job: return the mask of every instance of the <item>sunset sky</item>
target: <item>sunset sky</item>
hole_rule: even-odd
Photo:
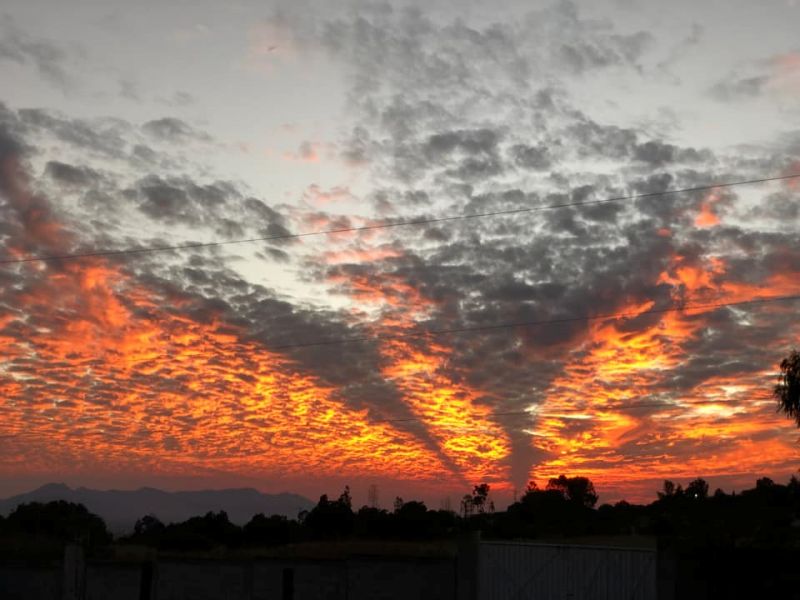
[[[771,397],[779,363],[800,339],[800,287],[800,178],[714,189],[713,184],[800,174],[800,2],[777,0],[539,2],[415,1],[405,2],[211,1],[129,2],[6,0],[0,12],[0,496],[52,481],[102,488],[192,489],[230,487],[336,495],[349,483],[358,505],[376,483],[384,507],[396,496],[424,498],[433,509],[487,481],[501,506],[528,483],[563,474],[589,476],[604,500],[651,501],[665,477],[684,483],[699,476],[728,491],[752,486],[758,476],[784,481],[800,467],[800,433]],[[380,225],[530,208],[527,212],[398,227]],[[101,254],[107,252],[254,239],[258,241],[165,251]],[[591,204],[596,200],[694,187],[708,190]],[[286,237],[351,227],[361,231]],[[91,253],[99,255],[47,260],[25,259]]]

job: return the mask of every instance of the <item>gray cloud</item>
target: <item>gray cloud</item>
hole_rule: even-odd
[[[541,144],[534,146],[530,146],[522,144],[518,144],[511,147],[510,151],[516,165],[523,168],[527,168],[537,170],[546,170],[552,165],[552,161],[549,150],[545,145]]]
[[[612,314],[650,303],[656,309],[724,293],[721,275],[709,267],[709,258],[725,259],[725,282],[741,286],[767,285],[776,274],[796,274],[795,234],[775,225],[797,217],[797,195],[786,189],[770,197],[763,211],[747,213],[734,193],[720,193],[713,207],[725,222],[711,229],[694,226],[706,194],[694,193],[389,230],[325,242],[344,251],[330,261],[327,247],[289,241],[258,246],[258,256],[295,270],[298,279],[358,301],[371,296],[370,316],[304,304],[244,278],[232,265],[240,257],[217,250],[153,255],[117,265],[164,301],[165,309],[195,323],[221,323],[225,333],[292,360],[298,369],[324,383],[348,407],[368,410],[371,419],[414,417],[398,383],[385,379],[386,349],[376,334],[400,334],[415,326],[420,329],[466,329],[512,322],[556,320],[551,324],[407,339],[422,356],[436,340],[445,350],[433,373],[476,390],[475,404],[502,413],[544,403],[558,378],[570,377],[598,393],[619,394],[621,382],[596,380],[586,362],[604,341],[594,334],[604,321],[574,319]],[[364,170],[365,205],[394,218],[415,219],[594,200],[739,178],[786,162],[785,153],[747,147],[736,158],[683,145],[631,125],[619,125],[581,111],[565,79],[616,66],[637,73],[652,36],[584,18],[575,4],[565,2],[514,21],[478,27],[462,21],[438,21],[419,10],[396,10],[384,4],[353,14],[295,16],[282,22],[306,42],[330,51],[349,73],[349,106],[339,147],[345,160]],[[41,152],[37,135],[63,142],[83,158],[47,162],[44,173],[55,187],[97,186],[80,199],[95,209],[92,222],[73,229],[87,233],[81,244],[113,248],[150,243],[169,246],[171,239],[118,239],[111,228],[130,213],[155,230],[179,228],[213,238],[286,235],[303,219],[335,228],[358,225],[362,217],[268,205],[237,182],[213,179],[173,158],[173,145],[203,136],[179,118],[157,119],[139,127],[116,120],[79,120],[42,110],[22,110],[18,117],[0,110],[9,135],[0,139],[0,156],[22,157],[24,143]],[[668,400],[721,375],[754,379],[763,368],[763,349],[780,336],[784,313],[722,309],[684,319],[700,331],[674,340],[658,314],[615,320],[613,329],[625,342],[644,334],[681,356],[682,365],[636,382],[638,395]],[[500,420],[514,448],[509,463],[516,484],[525,482],[535,461],[551,457],[520,430],[535,423]],[[190,392],[189,380],[143,374],[139,380],[155,404],[160,390]],[[599,456],[624,460],[656,453],[626,440]],[[43,325],[63,328],[70,318],[41,306],[35,314]],[[119,181],[90,166],[94,158],[120,160]],[[407,426],[446,462],[441,446],[420,424]],[[285,345],[359,337],[358,343],[289,348]],[[565,436],[591,433],[595,424],[575,421],[565,428]],[[99,404],[111,404],[114,395],[102,384],[92,397]],[[678,282],[676,264],[707,276]],[[155,319],[153,308],[129,304],[138,319]],[[1,233],[10,237],[19,226],[19,216],[3,221]],[[357,251],[389,248],[388,257],[364,258]],[[644,444],[649,440],[643,425],[627,435]],[[21,339],[31,332],[18,323],[10,333]],[[307,144],[299,152],[309,157],[313,148]],[[752,323],[743,330],[742,312]]]
[[[723,101],[732,101],[755,98],[761,95],[763,89],[769,78],[766,76],[759,75],[755,76],[740,78],[727,78],[714,84],[710,90],[711,95],[718,100]]]
[[[144,132],[158,140],[173,143],[182,143],[188,140],[203,141],[210,141],[208,134],[195,129],[180,119],[172,117],[166,117],[156,120],[152,120],[145,123],[141,126]]]
[[[72,77],[68,70],[67,65],[73,53],[51,42],[35,38],[19,30],[6,15],[0,27],[0,60],[7,60],[22,65],[32,65],[44,79],[64,90],[72,86]]]
[[[81,119],[72,119],[53,112],[41,109],[19,109],[18,114],[22,124],[47,133],[64,142],[95,155],[113,158],[124,158],[127,145],[126,135],[131,129],[128,123],[112,119],[100,119],[95,122],[91,122]]]
[[[557,83],[565,69],[575,75],[622,64],[636,71],[653,38],[641,32],[619,34],[608,24],[584,20],[574,4],[563,3],[526,19],[528,40],[510,23],[472,29],[461,23],[442,24],[415,12],[392,11],[338,17],[320,26],[322,42],[350,68],[352,135],[341,143],[347,158],[366,167],[379,186],[374,203],[411,219],[573,202],[702,185],[764,169],[764,151],[752,148],[749,163],[657,137],[639,128],[603,122],[584,113]],[[650,302],[657,309],[673,306],[676,299],[723,293],[712,284],[689,291],[686,284],[668,284],[663,279],[680,256],[683,264],[704,272],[708,255],[725,255],[728,281],[755,284],[777,272],[765,255],[755,253],[747,266],[729,257],[731,246],[762,248],[757,232],[722,226],[709,230],[697,229],[694,220],[706,195],[693,193],[493,219],[449,223],[441,228],[402,233],[404,255],[363,264],[307,265],[316,281],[339,281],[339,292],[357,294],[355,282],[387,291],[386,278],[398,278],[432,302],[435,310],[415,326],[422,328],[468,328],[512,321],[536,321],[611,314]],[[587,354],[593,321],[576,321],[445,338],[444,343],[454,349],[444,370],[454,381],[465,381],[482,392],[481,402],[500,411],[517,410],[542,401],[570,361]],[[739,325],[728,310],[719,310],[695,319],[726,334],[685,344],[686,379],[654,376],[642,395],[690,390],[714,376],[714,364],[702,360],[726,344],[724,364],[717,372],[751,376],[760,368],[746,361],[755,348],[734,343]],[[531,464],[545,455],[532,452],[529,438],[506,423],[515,450],[510,462],[517,480],[523,481]],[[621,334],[632,337],[650,331],[662,321],[661,315],[645,315],[616,323]],[[737,201],[735,195],[722,194],[714,209],[724,217]],[[776,332],[768,327],[748,330],[753,339],[769,340]],[[792,199],[774,201],[774,211],[791,215]],[[793,243],[781,233],[771,242],[784,249]],[[592,423],[574,423],[565,435],[593,427]],[[384,312],[402,320],[404,305]],[[596,384],[613,394],[619,383]],[[538,86],[537,74],[548,73],[547,85]],[[666,335],[654,338],[667,347],[674,342]],[[600,163],[603,173],[580,170]],[[544,58],[529,39],[548,51]],[[416,340],[421,352],[427,342]]]
[[[85,187],[97,182],[100,178],[100,174],[96,171],[88,167],[80,167],[57,161],[50,161],[46,164],[45,173],[59,183],[66,186]]]
[[[594,44],[577,40],[569,44],[562,45],[559,50],[560,57],[565,65],[571,70],[578,73],[624,64],[635,65],[637,60],[652,41],[652,36],[646,32],[638,32],[630,35],[614,35],[604,40],[607,44]]]

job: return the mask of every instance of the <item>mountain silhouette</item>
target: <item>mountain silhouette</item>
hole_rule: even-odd
[[[74,489],[62,483],[50,483],[32,491],[0,500],[0,514],[7,515],[19,504],[31,502],[45,502],[61,500],[83,504],[92,512],[104,519],[110,530],[116,533],[126,533],[132,531],[136,520],[147,514],[153,514],[165,523],[178,522],[213,511],[225,510],[231,522],[242,525],[258,513],[283,515],[295,519],[299,511],[312,509],[315,503],[305,497],[291,493],[265,494],[251,488],[169,492],[153,488],[145,487],[135,490],[97,490],[80,487]]]

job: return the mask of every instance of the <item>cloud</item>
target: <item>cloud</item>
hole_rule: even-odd
[[[717,82],[711,89],[711,94],[717,99],[723,101],[731,101],[754,98],[760,96],[765,86],[768,82],[769,78],[765,76],[753,76],[742,78]]]
[[[111,464],[130,473],[165,469],[175,475],[190,472],[192,463],[230,472],[302,478],[314,473],[321,477],[334,471],[354,476],[394,474],[420,481],[447,475],[451,467],[425,440],[425,434],[414,434],[373,419],[369,411],[354,406],[360,396],[373,398],[381,381],[371,386],[359,372],[358,351],[338,350],[335,363],[327,352],[299,351],[293,356],[268,349],[287,341],[348,333],[335,316],[309,311],[274,298],[269,290],[249,284],[213,257],[194,254],[183,267],[163,262],[163,257],[126,266],[123,261],[92,258],[10,271],[10,280],[0,279],[4,304],[14,308],[0,322],[4,376],[0,385],[12,402],[3,404],[3,433],[8,442],[0,467],[11,470],[20,456],[41,456],[41,444],[58,442],[47,459],[65,466],[78,464],[101,472]],[[28,194],[20,143],[5,132],[0,138],[0,188],[11,204],[3,206],[3,222],[15,225],[5,250],[46,243],[51,252],[68,252],[73,240],[57,220],[46,198]],[[345,402],[330,384],[338,378],[345,390],[350,379],[360,384]],[[214,190],[192,189],[197,198],[215,199]],[[268,215],[270,209],[252,198],[247,205]],[[26,463],[29,472],[46,467],[34,458]],[[48,336],[33,335],[46,327]]]
[[[184,107],[189,106],[195,103],[196,99],[188,92],[179,90],[174,92],[171,96],[163,97],[158,97],[156,101],[167,106],[178,107]]]
[[[25,66],[33,66],[44,79],[63,90],[68,89],[73,86],[73,78],[67,65],[74,58],[75,53],[53,43],[33,37],[18,29],[7,15],[0,26],[0,60],[10,61]]]
[[[710,89],[711,96],[720,101],[729,102],[747,100],[761,97],[767,94],[783,94],[792,95],[797,92],[800,81],[800,52],[791,51],[772,56],[741,67],[713,85]]]
[[[200,141],[210,141],[210,137],[204,132],[195,129],[180,119],[172,117],[167,117],[149,121],[142,125],[143,131],[154,138],[160,141],[172,143],[184,143],[189,140]]]
[[[545,145],[529,146],[522,144],[518,144],[509,149],[516,165],[523,168],[538,170],[546,170],[550,167],[552,163],[549,150]]]
[[[617,408],[647,398],[662,398],[667,411],[679,411],[679,393],[702,399],[704,383],[735,373],[746,384],[727,399],[738,404],[757,388],[759,375],[774,357],[733,341],[742,325],[756,338],[774,340],[772,326],[743,325],[749,318],[777,322],[785,315],[780,308],[745,308],[745,321],[733,310],[704,310],[692,315],[646,314],[682,302],[730,301],[785,292],[784,279],[757,254],[747,270],[734,257],[733,246],[758,248],[761,224],[751,222],[745,231],[732,224],[746,204],[735,192],[718,197],[694,193],[491,219],[447,223],[445,236],[403,231],[404,256],[389,255],[365,265],[317,265],[315,278],[333,282],[369,315],[390,327],[402,327],[411,312],[418,328],[465,329],[501,322],[555,320],[623,312],[642,316],[573,322],[408,342],[417,354],[403,357],[405,364],[430,360],[434,344],[449,349],[432,370],[471,389],[469,405],[501,412],[534,406],[560,415],[584,408],[587,419],[541,416],[521,420],[534,439],[521,432],[520,420],[502,423],[509,443],[499,463],[509,466],[514,483],[586,468],[595,478],[615,477],[615,465],[640,461],[640,477],[660,459],[641,451],[661,425],[659,409],[631,413]],[[527,34],[543,48],[558,49],[544,57],[508,22],[484,28],[435,21],[419,12],[388,11],[337,17],[318,26],[322,42],[350,68],[352,134],[341,143],[347,157],[366,167],[381,187],[375,198],[407,219],[574,202],[708,184],[773,160],[755,148],[748,162],[657,138],[636,127],[607,123],[587,115],[558,82],[565,68],[576,77],[593,68],[626,67],[636,72],[652,38],[647,34],[615,32],[608,24],[584,21],[575,5],[565,4],[532,14],[524,23],[540,19]],[[699,448],[676,427],[668,433],[673,461],[695,456]],[[727,344],[725,366],[703,363],[707,340]],[[386,232],[369,243],[375,251],[398,239]],[[534,73],[549,73],[548,86],[529,90]],[[788,439],[775,434],[770,452],[787,448]],[[723,421],[715,430],[728,428],[734,438],[747,430]],[[782,233],[770,242],[785,250],[792,242]],[[724,329],[725,334],[705,339],[703,327]],[[670,377],[686,368],[687,378],[683,383]],[[706,417],[698,411],[687,416],[701,424]],[[732,466],[740,457],[731,453],[723,462]],[[426,389],[422,375],[413,376],[419,389]],[[585,165],[603,165],[600,174]],[[773,424],[751,426],[764,432]]]
[[[518,209],[520,214],[349,232],[256,244],[4,269],[0,284],[11,316],[0,319],[0,336],[7,372],[3,426],[16,436],[11,461],[44,456],[45,435],[60,441],[52,460],[62,465],[116,462],[130,469],[160,468],[180,475],[204,465],[229,472],[279,477],[283,468],[296,476],[394,477],[420,483],[450,480],[460,487],[486,480],[500,490],[565,472],[585,475],[616,490],[660,476],[732,469],[793,469],[792,435],[752,400],[772,383],[766,375],[798,334],[790,302],[669,312],[672,307],[766,298],[793,292],[799,262],[791,218],[797,189],[783,187],[673,194],[555,210],[549,206],[706,185],[786,166],[785,149],[745,148],[733,156],[687,145],[588,113],[569,85],[596,69],[623,69],[637,77],[650,36],[584,17],[575,4],[563,3],[486,27],[377,4],[367,11],[297,14],[286,8],[279,26],[295,49],[325,48],[347,73],[348,105],[334,148],[364,176],[358,187],[309,185],[297,205],[277,205],[256,197],[237,181],[209,177],[199,158],[178,158],[175,141],[194,135],[186,122],[170,117],[139,126],[110,119],[81,120],[43,110],[0,111],[9,168],[0,182],[18,195],[0,206],[6,254],[173,243],[178,231],[202,241],[387,224],[386,218],[408,221]],[[90,191],[75,191],[86,185],[107,204],[83,219]],[[22,174],[44,172],[44,181],[22,187]],[[42,187],[57,202],[26,191]],[[51,147],[70,149],[54,157]]]
[[[60,114],[42,109],[20,109],[18,113],[21,124],[30,128],[45,132],[61,141],[98,156],[114,159],[124,159],[126,155],[125,150],[128,145],[126,137],[131,128],[129,124],[113,119],[97,119],[94,123],[84,119],[72,119]]]
[[[582,73],[607,67],[628,64],[635,65],[637,60],[652,41],[652,36],[646,32],[639,32],[629,35],[613,35],[606,39],[606,44],[601,44],[586,42],[577,39],[571,43],[565,43],[559,49],[559,58],[572,71]]]
[[[65,186],[86,187],[99,180],[100,176],[94,169],[86,167],[78,167],[65,163],[57,161],[50,161],[46,164],[45,173],[60,184]]]
[[[696,163],[707,162],[712,159],[712,155],[707,151],[698,151],[693,148],[679,148],[671,144],[665,143],[658,141],[650,141],[636,145],[633,151],[633,159],[644,162],[655,167],[662,167],[677,162],[685,162]]]

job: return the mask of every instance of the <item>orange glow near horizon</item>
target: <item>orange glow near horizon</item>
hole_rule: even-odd
[[[589,476],[600,489],[614,489],[631,500],[650,501],[660,479],[691,479],[700,476],[730,476],[767,470],[791,470],[799,455],[795,442],[786,432],[785,419],[775,413],[770,391],[771,372],[756,376],[707,379],[687,391],[677,393],[669,379],[687,365],[686,347],[709,330],[704,318],[714,307],[688,309],[683,313],[665,313],[654,324],[631,333],[623,328],[630,317],[593,323],[587,337],[559,377],[551,385],[534,426],[532,443],[553,458],[531,468],[530,479],[541,483],[564,472]],[[673,287],[673,296],[690,304],[737,302],[797,293],[797,276],[792,274],[773,275],[759,286],[731,282],[725,278],[726,264],[721,258],[711,257],[699,264],[691,264],[679,255],[657,280]],[[779,347],[789,347],[797,337],[798,329],[789,327]],[[789,318],[791,306],[767,305],[760,309],[780,312]],[[632,316],[646,310],[649,306],[630,306],[619,311]],[[636,481],[655,481],[653,489],[643,491],[632,484]],[[648,405],[646,410],[635,410],[637,404]]]
[[[2,397],[31,400],[5,403],[3,413],[3,432],[9,435],[21,456],[4,455],[2,465],[21,459],[31,431],[36,431],[36,448],[50,447],[81,462],[131,464],[142,458],[146,464],[171,463],[183,474],[200,462],[204,468],[251,474],[309,475],[378,476],[390,471],[410,480],[442,477],[448,474],[438,459],[410,435],[385,423],[371,421],[367,412],[348,409],[311,375],[305,373],[290,360],[239,338],[241,333],[219,321],[205,324],[161,310],[157,293],[135,285],[120,272],[99,261],[69,265],[28,292],[26,300],[32,308],[47,301],[50,310],[69,315],[62,330],[52,330],[16,355],[18,365],[27,359],[52,366],[46,370],[17,368],[0,380]],[[29,469],[52,458],[52,453],[36,452],[24,457]],[[175,307],[182,301],[173,297],[168,304]],[[144,311],[145,317],[134,318],[133,311]],[[59,290],[59,299],[53,303],[54,291]]]
[[[203,320],[191,317],[193,298],[164,293],[139,283],[122,269],[103,258],[60,263],[27,263],[17,266],[26,281],[25,289],[13,292],[17,311],[1,315],[2,331],[24,331],[28,342],[20,345],[18,336],[1,335],[0,390],[0,431],[4,444],[0,462],[0,473],[132,471],[188,476],[204,473],[231,473],[249,477],[385,477],[388,473],[407,481],[438,481],[453,475],[436,453],[405,430],[371,418],[367,410],[349,409],[332,390],[291,360],[243,338],[243,332],[216,316]],[[2,167],[11,170],[10,199],[23,217],[24,234],[57,252],[67,240],[45,204],[36,212],[28,209],[40,201],[30,194],[23,171],[7,161]]]

